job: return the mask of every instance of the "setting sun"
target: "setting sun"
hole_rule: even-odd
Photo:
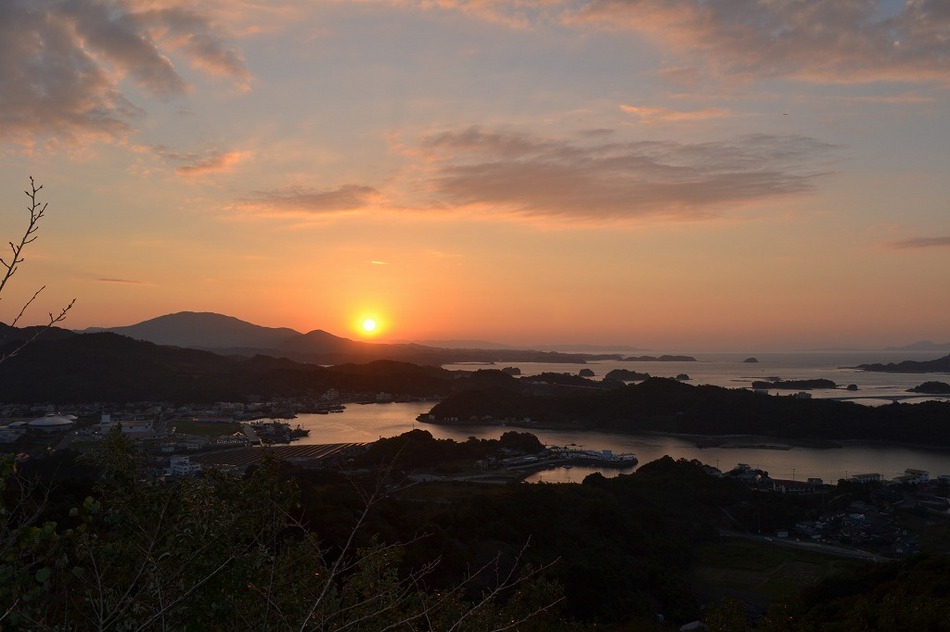
[[[359,336],[364,338],[377,337],[383,332],[385,322],[375,313],[370,313],[364,312],[355,319],[352,323],[353,330]]]

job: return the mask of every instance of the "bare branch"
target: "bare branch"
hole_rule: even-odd
[[[36,240],[40,220],[44,217],[48,203],[38,201],[38,194],[43,189],[42,185],[37,186],[32,176],[30,176],[30,188],[24,192],[30,200],[27,208],[29,218],[26,228],[18,241],[7,242],[12,253],[9,259],[0,258],[0,299],[7,283],[17,271],[20,263],[24,261],[24,248]],[[64,320],[76,301],[75,297],[57,314],[50,312],[46,323],[36,328],[32,335],[26,337],[10,351],[0,355],[0,363],[15,356],[41,336],[45,332]],[[4,342],[9,332],[17,326],[27,310],[36,300],[45,287],[43,286],[23,305],[9,327],[0,338],[0,345]]]

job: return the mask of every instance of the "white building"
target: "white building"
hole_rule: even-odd
[[[189,456],[178,455],[171,457],[169,467],[166,471],[166,475],[175,475],[179,476],[192,475],[202,472],[202,465],[198,463],[193,463]]]

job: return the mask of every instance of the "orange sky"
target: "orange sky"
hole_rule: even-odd
[[[0,318],[8,323],[37,287],[48,286],[25,319],[35,322],[76,296],[68,327],[127,325],[174,311],[214,311],[259,324],[357,337],[364,317],[376,318],[378,340],[478,339],[518,345],[585,343],[626,345],[661,351],[805,349],[830,346],[878,347],[927,340],[950,343],[950,66],[950,8],[938,0],[786,3],[728,0],[322,1],[318,3],[154,0],[77,3],[13,0],[0,6],[0,229],[9,240],[23,227],[29,175],[42,184],[49,211],[21,269],[0,300]]]

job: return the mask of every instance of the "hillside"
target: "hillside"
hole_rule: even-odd
[[[619,355],[563,353],[504,348],[480,349],[435,347],[409,343],[391,344],[363,342],[337,336],[322,330],[315,330],[304,334],[288,328],[273,328],[260,326],[229,316],[206,312],[178,312],[124,327],[84,329],[76,333],[112,333],[157,344],[212,351],[219,354],[249,357],[260,354],[288,358],[296,361],[326,365],[379,360],[392,360],[427,365],[437,365],[460,362],[567,362],[580,363],[593,359],[621,359]]]
[[[329,388],[365,392],[385,391],[417,396],[443,395],[451,381],[451,373],[438,368],[378,360],[360,365],[345,364],[329,368],[261,355],[248,358],[224,356],[207,351],[159,345],[110,333],[77,334],[59,331],[48,339],[37,341],[17,355],[0,364],[0,401],[8,403],[113,401],[117,402],[162,400],[180,402],[244,401],[250,396],[265,397],[318,395]]]

